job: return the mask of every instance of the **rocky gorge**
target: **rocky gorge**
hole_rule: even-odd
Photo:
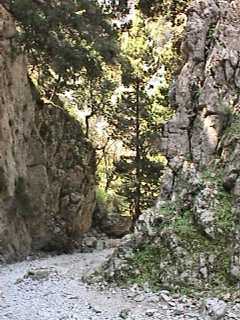
[[[130,229],[129,219],[115,217],[116,222],[98,213],[93,220],[93,214],[96,207],[96,167],[95,152],[89,140],[85,138],[80,124],[66,112],[60,102],[57,107],[41,98],[28,76],[26,57],[15,50],[14,36],[16,31],[14,19],[4,5],[0,5],[0,216],[0,315],[4,319],[17,319],[28,320],[32,314],[38,319],[204,319],[239,319],[240,251],[240,231],[239,227],[240,207],[240,124],[240,3],[236,0],[193,0],[187,10],[187,24],[181,47],[183,62],[169,93],[169,99],[174,115],[162,128],[154,142],[156,150],[167,158],[167,163],[162,180],[161,192],[155,206],[142,214],[136,223],[134,232],[123,237],[121,241],[110,245],[111,249],[104,247],[108,240],[98,241],[97,236],[83,237],[91,228],[92,222],[108,235],[124,236]],[[70,252],[76,248],[84,252],[41,259],[31,258],[31,254],[41,251]],[[223,300],[208,299],[202,307],[196,297],[186,298],[194,292],[208,297],[208,292],[220,295]],[[107,289],[107,281],[129,289]],[[9,265],[5,263],[27,259],[25,262]],[[101,308],[93,307],[91,301],[101,304]],[[98,289],[91,287],[96,281],[100,283]],[[58,307],[51,305],[49,301],[55,301]],[[15,313],[16,304],[19,318]]]
[[[1,71],[0,88],[1,101],[0,122],[0,229],[0,261],[4,262],[22,259],[32,251],[44,248],[48,250],[66,249],[73,245],[73,241],[90,228],[92,215],[95,204],[95,160],[94,151],[90,144],[83,136],[79,123],[68,115],[61,107],[55,108],[37,98],[36,90],[28,79],[26,58],[21,54],[17,54],[14,49],[15,23],[11,14],[0,4],[0,67]]]
[[[134,234],[126,237],[123,244],[103,268],[107,279],[122,282],[131,281],[143,284],[147,282],[158,287],[176,290],[199,290],[231,287],[238,288],[240,279],[239,274],[240,267],[239,262],[239,148],[239,64],[240,50],[238,37],[240,30],[240,1],[204,0],[192,2],[187,11],[187,23],[185,37],[181,46],[184,62],[180,73],[173,84],[169,94],[172,107],[176,111],[174,117],[164,125],[157,143],[158,150],[167,156],[168,164],[162,180],[162,190],[155,208],[148,210],[142,215],[137,223]]]

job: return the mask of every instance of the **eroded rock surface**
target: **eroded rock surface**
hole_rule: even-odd
[[[34,99],[34,88],[31,88],[27,74],[25,57],[17,53],[14,43],[15,25],[11,16],[1,4],[0,7],[0,144],[0,261],[8,261],[24,257],[33,249],[57,249],[69,248],[75,239],[89,229],[93,210],[95,205],[95,183],[94,174],[95,162],[93,150],[88,142],[84,140],[80,125],[60,108],[55,108]]]
[[[239,218],[240,212],[240,172],[239,168],[240,150],[239,140],[240,130],[240,44],[239,40],[240,28],[240,2],[220,0],[197,0],[192,2],[187,11],[188,20],[186,28],[185,39],[182,44],[182,50],[185,61],[181,72],[175,82],[170,99],[176,112],[175,116],[164,126],[159,138],[159,150],[168,158],[168,166],[163,177],[162,189],[157,206],[141,216],[136,227],[136,232],[132,237],[128,237],[123,245],[105,267],[107,278],[114,277],[122,281],[126,274],[136,280],[145,282],[141,274],[152,273],[152,283],[169,288],[211,288],[227,284],[239,284],[240,278]],[[149,261],[149,247],[155,254],[147,268],[141,261]]]
[[[97,203],[93,216],[93,227],[99,230],[109,236],[112,237],[120,238],[129,233],[132,225],[132,221],[130,216],[123,216],[119,210],[113,206],[110,206],[110,209],[105,206],[98,203]]]

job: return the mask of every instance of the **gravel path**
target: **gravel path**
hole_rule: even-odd
[[[32,261],[27,261],[5,266],[0,266],[0,320],[88,320],[92,319],[105,320],[130,319],[141,320],[152,319],[169,320],[208,319],[200,315],[199,308],[196,301],[187,299],[183,297],[171,297],[168,293],[163,291],[158,294],[154,294],[149,292],[143,292],[138,289],[134,288],[126,290],[120,289],[105,289],[101,290],[85,284],[81,280],[83,275],[99,266],[107,257],[112,251],[112,249],[107,249],[100,251],[96,251],[92,253],[77,253],[70,255],[63,255],[39,259]],[[228,307],[228,315],[223,319],[240,319],[240,308],[233,309]]]

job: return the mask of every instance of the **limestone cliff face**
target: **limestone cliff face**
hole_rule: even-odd
[[[187,14],[188,18],[185,39],[181,45],[185,61],[183,67],[170,92],[170,101],[177,114],[164,126],[159,139],[159,150],[168,158],[168,166],[164,175],[161,194],[156,208],[147,212],[140,217],[135,234],[126,245],[140,246],[153,243],[158,248],[159,256],[157,260],[159,279],[154,278],[161,284],[168,287],[185,286],[192,288],[215,286],[233,281],[239,283],[240,279],[240,234],[239,230],[240,206],[240,61],[240,0],[194,0],[188,9]],[[116,270],[124,270],[124,264],[113,258],[107,265],[116,277],[121,276]],[[117,252],[117,257],[124,257],[123,252]]]
[[[0,4],[0,144],[0,261],[8,261],[21,258],[29,254],[32,249],[62,249],[68,247],[72,241],[88,230],[91,224],[92,211],[95,205],[95,181],[94,177],[95,163],[94,152],[90,145],[84,138],[79,124],[69,116],[61,109],[51,107],[33,99],[34,90],[30,85],[27,75],[25,57],[17,54],[13,48],[13,38],[15,34],[15,24],[10,14]]]
[[[179,230],[176,243],[182,250],[183,257],[182,267],[178,268],[178,274],[182,280],[196,278],[196,283],[204,282],[217,283],[221,277],[236,281],[240,281],[240,271],[239,240],[239,228],[240,201],[239,183],[240,169],[239,162],[240,156],[239,131],[240,111],[240,44],[239,40],[240,26],[240,1],[205,0],[203,1],[194,1],[188,10],[188,21],[185,40],[182,45],[182,50],[185,57],[185,63],[180,74],[176,80],[175,87],[171,93],[171,99],[177,115],[165,125],[160,140],[159,148],[168,157],[168,168],[164,177],[161,196],[156,210],[164,215],[167,205],[173,204],[173,208],[167,210],[169,215],[174,214],[175,228],[180,229],[177,223],[183,223],[187,227],[195,229],[186,236],[184,230]],[[181,263],[180,254],[178,263]],[[221,263],[223,268],[219,267]]]

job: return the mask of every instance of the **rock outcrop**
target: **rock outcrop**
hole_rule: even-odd
[[[17,53],[14,47],[15,25],[12,17],[4,7],[0,5],[0,156],[0,261],[9,261],[22,258],[30,253],[31,249],[62,249],[70,247],[73,241],[89,229],[93,210],[95,206],[95,155],[90,143],[84,139],[79,123],[73,119],[61,108],[52,107],[34,99],[34,90],[29,81],[27,74],[25,56]]]
[[[122,215],[118,207],[117,202],[115,205],[113,200],[107,205],[98,201],[97,201],[96,207],[94,211],[92,227],[102,232],[111,237],[120,238],[130,233],[131,228],[132,224],[132,220],[130,216],[126,214],[126,216]]]
[[[127,275],[141,282],[151,279],[161,287],[174,288],[206,288],[236,283],[240,284],[240,232],[239,227],[240,207],[240,84],[240,0],[194,0],[187,11],[188,18],[185,39],[181,45],[185,63],[170,93],[173,107],[176,111],[175,115],[164,127],[159,138],[159,149],[169,160],[162,182],[162,191],[156,208],[142,215],[137,225],[135,234],[127,239],[126,242],[105,267],[109,278],[114,277],[122,281]],[[151,249],[154,254],[148,265]]]

